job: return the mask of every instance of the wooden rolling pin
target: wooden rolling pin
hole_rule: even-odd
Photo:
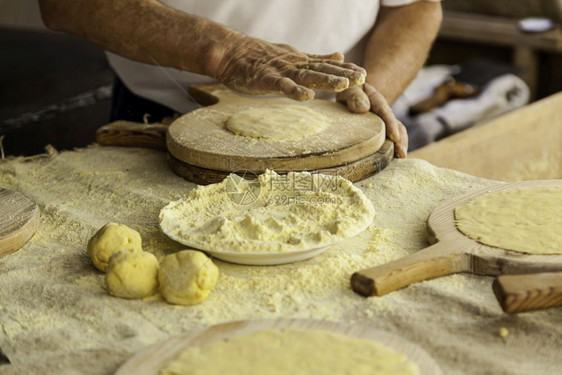
[[[562,272],[553,272],[551,273],[544,273],[513,275],[502,275],[497,277],[493,284],[493,290],[499,303],[504,311],[509,314],[549,308],[553,307],[562,306]]]

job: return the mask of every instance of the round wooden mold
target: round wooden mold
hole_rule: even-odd
[[[385,129],[383,121],[373,113],[351,114],[343,104],[325,100],[316,100],[300,103],[282,97],[255,97],[238,95],[220,84],[208,84],[191,87],[191,92],[198,101],[209,105],[184,115],[173,122],[168,129],[166,139],[172,167],[178,174],[194,182],[205,183],[221,181],[228,173],[244,170],[249,170],[257,174],[263,173],[266,169],[272,169],[279,173],[290,171],[313,171],[338,169],[340,175],[347,173],[356,181],[378,172],[390,162],[393,152],[392,145],[385,144]],[[259,139],[237,135],[226,129],[226,122],[232,115],[254,107],[261,107],[270,105],[301,105],[316,110],[329,118],[329,125],[318,133],[301,139],[276,141]],[[198,175],[208,175],[204,178],[199,179]]]
[[[0,257],[14,252],[18,250],[28,242],[35,233],[40,223],[40,210],[35,202],[20,193],[0,188]]]

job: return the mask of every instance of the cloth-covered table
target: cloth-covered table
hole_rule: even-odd
[[[377,215],[372,225],[360,235],[330,247],[328,251],[310,260],[279,266],[244,266],[215,261],[221,272],[217,286],[205,303],[193,306],[176,306],[165,303],[158,295],[144,300],[128,300],[112,297],[105,290],[104,275],[94,268],[86,253],[87,240],[104,224],[112,221],[125,224],[139,231],[143,239],[143,248],[159,257],[186,248],[162,235],[157,222],[159,210],[170,201],[185,197],[194,185],[174,175],[168,167],[164,152],[140,149],[94,147],[29,159],[0,160],[0,186],[24,193],[40,205],[43,218],[38,232],[21,250],[0,259],[0,347],[13,364],[0,366],[1,374],[110,374],[135,353],[147,346],[198,327],[236,320],[284,317],[330,320],[379,328],[399,335],[423,347],[438,363],[445,374],[553,374],[562,372],[562,308],[509,316],[502,312],[491,290],[492,278],[467,275],[455,275],[416,284],[382,297],[363,298],[350,289],[349,278],[354,271],[402,257],[426,246],[426,218],[441,201],[472,190],[499,183],[439,168],[421,160],[396,160],[384,171],[357,184],[373,202]],[[511,333],[505,339],[497,335],[502,326]]]

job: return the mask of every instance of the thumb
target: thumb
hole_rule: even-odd
[[[341,103],[346,104],[349,110],[354,113],[364,113],[369,111],[370,107],[370,103],[369,98],[361,86],[354,86],[340,93],[336,96],[336,100]]]

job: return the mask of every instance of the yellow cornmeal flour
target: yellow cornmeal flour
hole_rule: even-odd
[[[341,177],[303,172],[291,172],[286,175],[279,175],[269,169],[255,181],[247,181],[233,173],[221,183],[198,187],[189,194],[185,200],[172,202],[162,209],[159,219],[161,228],[172,238],[199,249],[214,251],[259,252],[281,252],[310,249],[330,245],[359,233],[371,224],[375,213],[373,206],[364,193],[349,181]]]

